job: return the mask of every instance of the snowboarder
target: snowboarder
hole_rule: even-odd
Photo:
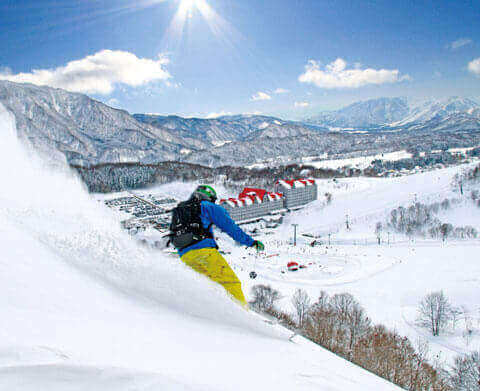
[[[191,268],[223,286],[225,290],[244,306],[246,307],[247,303],[241,287],[241,282],[226,261],[218,251],[218,247],[213,235],[212,226],[215,225],[239,243],[248,247],[253,247],[258,251],[264,250],[263,243],[255,240],[243,231],[231,218],[224,208],[215,204],[217,197],[215,190],[209,185],[199,185],[188,200],[180,203],[172,212],[172,221],[170,227],[171,235],[171,241],[176,248],[182,261]]]

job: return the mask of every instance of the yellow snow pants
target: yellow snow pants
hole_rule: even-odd
[[[187,265],[196,271],[206,276],[217,283],[223,286],[227,292],[231,295],[243,306],[247,309],[247,303],[241,288],[241,283],[237,276],[216,248],[203,248],[201,249],[189,251],[180,258]]]

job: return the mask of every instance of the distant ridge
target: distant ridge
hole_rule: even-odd
[[[480,106],[472,100],[457,97],[411,105],[406,98],[384,98],[355,103],[335,112],[325,113],[311,119],[309,123],[296,122],[263,115],[232,115],[209,119],[141,114],[130,115],[127,111],[112,108],[85,95],[47,87],[0,81],[0,103],[15,117],[18,135],[23,141],[49,157],[76,166],[88,166],[111,163],[133,163],[154,164],[167,161],[186,162],[214,167],[223,166],[249,166],[255,163],[275,165],[301,161],[302,157],[360,155],[414,148],[422,150],[440,149],[447,145],[452,147],[469,146],[476,143],[480,129]]]
[[[464,131],[480,129],[480,105],[471,99],[458,97],[450,97],[445,99],[433,100],[427,100],[420,103],[411,103],[405,98],[380,98],[357,102],[336,111],[324,112],[305,120],[307,122],[330,128],[341,129],[400,129],[405,131],[412,130],[437,131]]]

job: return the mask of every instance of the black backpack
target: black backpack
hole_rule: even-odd
[[[194,197],[194,198],[188,200],[180,203],[172,211],[172,217],[170,227],[170,241],[177,249],[182,250],[205,239],[210,238],[214,239],[209,227],[204,229],[201,219],[201,201]]]

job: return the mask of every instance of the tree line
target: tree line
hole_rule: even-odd
[[[104,164],[85,167],[81,166],[72,166],[77,172],[82,180],[87,186],[90,192],[106,193],[132,189],[144,188],[150,186],[178,181],[186,182],[197,181],[222,184],[226,187],[236,192],[246,186],[256,186],[269,189],[273,188],[276,180],[284,178],[291,178],[310,177],[319,179],[352,177],[363,175],[362,170],[350,168],[337,170],[317,168],[312,166],[294,164],[270,167],[250,169],[242,167],[225,166],[213,168],[195,164],[174,161],[154,164],[130,163]]]
[[[407,158],[394,161],[382,160],[376,160],[372,161],[372,167],[378,172],[383,172],[392,170],[397,171],[405,169],[406,170],[412,170],[418,167],[431,167],[438,164],[449,165],[457,164],[463,160],[464,158],[459,155],[444,151],[440,153],[427,153],[423,156],[414,155],[412,158]]]
[[[135,162],[127,163],[110,163],[86,166],[73,165],[71,166],[79,175],[82,180],[87,186],[90,192],[105,193],[120,191],[128,189],[137,189],[177,181],[189,182],[194,181],[214,182],[222,184],[233,191],[237,191],[252,185],[265,188],[272,188],[276,180],[280,178],[291,178],[310,177],[318,179],[343,178],[364,176],[371,177],[376,177],[390,169],[413,168],[420,163],[415,158],[402,160],[397,162],[373,161],[369,167],[362,169],[346,166],[338,169],[318,168],[312,165],[304,164],[291,164],[259,168],[249,168],[232,166],[210,167],[197,164],[175,161],[147,164]],[[469,181],[479,176],[480,165],[476,169],[457,177],[456,181],[460,182]]]
[[[414,391],[478,391],[480,386],[480,353],[475,352],[471,354],[457,357],[450,372],[443,368],[440,363],[430,364],[428,360],[428,344],[420,341],[415,347],[408,338],[404,337],[382,325],[373,324],[358,301],[350,293],[342,293],[331,296],[322,290],[314,303],[304,290],[297,289],[291,300],[295,313],[289,314],[276,308],[275,303],[282,298],[279,292],[268,285],[257,285],[252,288],[251,307],[257,311],[277,319],[281,324],[338,355],[387,380],[407,390]],[[439,331],[452,316],[452,309],[442,292],[434,292],[423,299],[419,306],[419,323],[426,322],[430,327],[433,323],[434,330]],[[429,316],[429,307],[440,303],[433,315]]]
[[[375,231],[377,235],[386,230],[391,230],[398,233],[403,233],[410,237],[415,236],[435,238],[440,238],[444,240],[451,238],[463,239],[476,238],[478,234],[477,230],[471,226],[453,226],[452,224],[443,222],[436,216],[440,211],[445,211],[460,203],[460,199],[452,198],[430,204],[426,204],[417,202],[407,207],[401,206],[391,211],[389,218],[386,222],[377,222]]]

